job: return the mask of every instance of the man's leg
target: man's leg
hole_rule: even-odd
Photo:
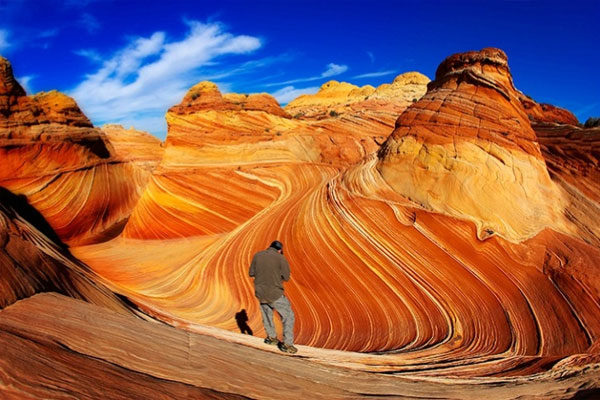
[[[269,304],[265,304],[261,303],[260,306],[263,322],[264,327],[268,337],[274,338],[278,337],[277,336],[275,328],[273,321],[273,310]]]
[[[294,342],[294,331],[295,316],[290,303],[288,299],[284,295],[277,300],[273,304],[274,307],[280,315],[282,320],[283,328],[283,333],[284,343],[289,346],[292,346]]]

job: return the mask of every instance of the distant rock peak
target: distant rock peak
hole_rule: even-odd
[[[283,110],[275,98],[266,93],[254,94],[243,94],[231,93],[223,95],[215,83],[208,81],[202,81],[190,88],[184,97],[181,103],[168,110],[177,114],[188,114],[203,111],[225,111],[229,110],[234,111],[262,111],[284,117],[288,117],[287,113]]]
[[[11,64],[8,60],[0,56],[0,96],[12,96],[19,97],[27,95],[25,91],[15,78],[13,72]]]

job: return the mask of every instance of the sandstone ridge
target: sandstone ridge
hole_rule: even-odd
[[[0,185],[19,195],[25,195],[30,203],[39,210],[59,236],[61,240],[68,244],[92,242],[116,235],[122,228],[149,177],[148,173],[135,167],[116,156],[113,146],[101,130],[94,127],[72,98],[56,91],[28,96],[15,79],[9,61],[0,58],[0,158],[4,162],[0,172]]]
[[[332,112],[339,114],[352,114],[361,109],[379,107],[382,111],[396,104],[404,109],[407,105],[423,96],[426,90],[426,86],[430,80],[424,75],[418,72],[408,72],[399,75],[390,83],[382,84],[376,88],[370,85],[360,87],[346,82],[330,81],[322,85],[317,93],[313,94],[302,95],[287,104],[284,109],[294,116],[312,118]]]

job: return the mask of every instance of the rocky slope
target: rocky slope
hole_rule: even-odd
[[[89,301],[120,312],[127,312],[127,307],[114,293],[101,283],[101,278],[91,272],[87,266],[74,258],[41,215],[29,204],[24,196],[17,196],[4,188],[0,188],[0,309],[12,304],[20,299],[28,297],[36,293],[52,291]]]
[[[372,93],[376,98],[365,100],[366,95],[341,99],[329,92],[338,93],[335,88],[341,86],[356,90],[355,86],[344,83],[324,90],[314,98],[324,97],[319,102],[320,111],[309,117],[310,101],[294,105],[292,111],[305,110],[303,118],[294,118],[278,104],[274,98],[266,94],[241,95],[237,94],[222,95],[214,83],[202,81],[189,90],[180,104],[171,108],[167,114],[168,130],[164,157],[125,230],[124,236],[134,238],[172,238],[222,233],[230,231],[281,197],[281,185],[272,179],[262,179],[244,172],[258,165],[271,166],[294,163],[312,163],[332,165],[331,171],[357,162],[374,153],[392,129],[394,118],[413,102],[407,100],[424,92],[426,77],[415,72],[398,76],[392,85],[383,85]],[[346,110],[335,116],[328,115],[329,106],[340,106]],[[150,222],[158,218],[167,222],[158,226]]]
[[[116,157],[113,148],[102,131],[94,127],[72,98],[55,91],[28,96],[14,78],[10,62],[0,57],[0,157],[2,164],[0,171],[0,185],[17,194],[25,195],[33,207],[40,211],[62,240],[69,244],[89,243],[104,240],[117,234],[122,228],[139,197],[149,174]]]
[[[68,398],[74,394],[81,399],[104,397],[116,399],[140,398],[235,399],[259,398],[264,399],[298,398],[331,399],[393,398],[398,399],[471,399],[476,398],[511,399],[531,399],[538,398],[569,399],[578,393],[591,396],[599,390],[600,368],[598,357],[573,357],[532,378],[517,377],[465,379],[424,378],[416,374],[381,374],[329,365],[326,360],[350,358],[354,355],[315,349],[300,348],[305,357],[286,357],[276,354],[273,347],[262,344],[260,339],[247,336],[229,337],[218,331],[197,333],[186,332],[112,313],[82,302],[55,295],[43,294],[18,303],[0,312],[0,347],[3,351],[0,367],[0,394],[5,398]],[[277,386],[266,377],[278,376]],[[23,362],[23,352],[29,354],[27,362]]]

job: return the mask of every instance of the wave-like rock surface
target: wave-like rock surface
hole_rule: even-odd
[[[546,162],[565,172],[561,163],[583,163],[591,169],[596,157],[586,158],[564,143],[551,161],[552,146],[541,144],[512,82],[505,54],[496,48],[450,56],[441,65],[427,93],[399,116],[396,128],[378,154],[366,153],[363,160],[354,164],[338,159],[329,164],[319,140],[334,137],[330,132],[306,130],[307,120],[268,110],[272,100],[245,110],[245,102],[221,95],[212,84],[203,83],[167,114],[169,130],[162,162],[119,239],[74,249],[74,253],[146,312],[186,330],[200,324],[236,331],[235,313],[246,308],[252,330],[262,335],[259,309],[247,271],[252,255],[276,238],[283,241],[293,276],[285,288],[296,313],[296,336],[299,344],[354,352],[330,353],[320,361],[364,370],[437,376],[494,376],[527,375],[551,369],[577,353],[582,361],[598,353],[600,336],[600,248],[594,238],[598,225],[594,212],[582,209],[576,218],[569,217],[570,198],[557,175],[548,173]],[[577,188],[580,200],[594,208],[595,196]],[[352,132],[337,132],[354,142]],[[583,169],[574,168],[573,181]],[[593,191],[592,183],[582,183]]]
[[[563,197],[569,200],[564,212],[566,216],[577,228],[577,234],[588,242],[600,247],[600,182],[600,128],[583,128],[573,125],[539,122],[535,122],[533,126],[538,138],[542,152],[552,179],[563,189]]]
[[[169,129],[163,158],[125,229],[124,235],[131,238],[162,239],[215,234],[229,232],[281,197],[282,184],[277,177],[264,179],[246,172],[261,164],[266,166],[284,163],[315,163],[332,165],[338,168],[355,163],[374,153],[391,130],[394,118],[410,104],[405,97],[419,96],[413,91],[424,90],[427,77],[416,73],[400,75],[394,83],[377,89],[382,98],[366,101],[363,94],[350,107],[357,107],[358,112],[332,116],[326,113],[317,117],[292,118],[271,95],[263,94],[222,94],[213,82],[201,82],[190,89],[180,104],[171,108],[166,116]],[[327,96],[318,105],[338,104],[340,100],[334,96]],[[165,223],[157,225],[150,222],[158,217]],[[355,86],[343,83],[335,86],[347,86],[353,91]],[[311,105],[296,106],[306,111]]]
[[[89,270],[87,266],[74,258],[38,211],[29,205],[25,196],[17,196],[6,189],[0,188],[0,309],[12,304],[20,299],[28,297],[40,292],[58,292],[79,299],[85,300],[119,312],[127,312],[127,307],[115,294],[101,283],[99,277]]]
[[[285,390],[295,395],[307,387],[329,397],[389,396],[436,397],[534,396],[565,397],[597,390],[600,337],[600,246],[598,242],[598,130],[565,125],[570,116],[526,101],[513,85],[505,54],[496,48],[447,57],[421,99],[403,98],[389,109],[381,108],[390,91],[423,89],[425,78],[411,74],[379,89],[329,85],[312,98],[305,98],[283,109],[268,95],[222,95],[214,84],[201,82],[166,114],[169,130],[161,161],[155,168],[157,144],[141,134],[121,141],[122,130],[106,134],[92,126],[72,100],[58,93],[28,97],[16,82],[7,63],[0,64],[1,152],[10,170],[1,169],[0,184],[27,198],[57,235],[54,239],[7,207],[0,210],[1,267],[10,281],[1,288],[5,306],[40,291],[55,290],[113,308],[111,289],[132,302],[127,304],[180,329],[125,318],[75,301],[46,294],[13,304],[0,312],[0,344],[6,355],[0,389],[14,396],[14,388],[41,397],[52,396],[52,387],[68,388],[64,378],[78,362],[83,383],[73,391],[91,394],[100,380],[129,380],[120,393],[142,390],[135,379],[177,397],[183,389],[178,383],[192,385],[187,393],[202,396],[246,395],[238,389],[255,381],[251,398],[269,390],[255,382],[271,364],[284,369],[291,382]],[[293,273],[285,288],[296,313],[296,337],[304,360],[274,356],[266,351],[259,338],[237,335],[236,312],[247,310],[250,326],[259,337],[264,334],[248,268],[252,255],[275,239],[283,240]],[[194,347],[200,339],[190,332],[199,332],[220,338],[208,346]],[[225,368],[228,382],[216,381],[202,372]],[[24,377],[32,375],[53,382],[39,387]],[[242,369],[254,356],[256,369],[230,370],[232,364]],[[207,353],[205,370],[191,357]],[[16,360],[29,352],[32,367]],[[69,255],[60,240],[77,245]],[[399,115],[394,129],[391,114],[395,106]],[[127,221],[125,229],[116,239],[108,240]],[[141,197],[139,193],[151,171],[150,181]],[[173,351],[155,351],[158,343]]]
[[[136,130],[132,128],[126,129],[120,125],[112,124],[106,124],[101,129],[114,149],[115,155],[121,160],[130,162],[142,168],[152,172],[160,162],[163,156],[164,149],[162,143],[159,139],[147,132]]]
[[[91,243],[115,236],[121,230],[138,199],[149,176],[148,172],[116,157],[112,146],[102,131],[94,127],[72,98],[55,91],[28,96],[14,78],[10,62],[0,57],[0,158],[2,165],[0,172],[0,185],[15,193],[25,195],[29,201],[45,218],[63,241],[69,244]]]
[[[264,399],[299,398],[324,399],[403,398],[418,399],[531,399],[535,398],[570,399],[579,394],[583,398],[593,398],[600,388],[600,367],[598,356],[572,357],[533,377],[498,377],[467,379],[445,379],[424,377],[417,374],[381,374],[323,364],[322,358],[335,359],[341,352],[299,347],[303,357],[282,357],[274,347],[263,344],[261,339],[242,335],[231,335],[197,326],[193,333],[112,313],[95,306],[56,295],[42,294],[18,303],[0,312],[0,346],[3,356],[0,360],[0,395],[4,398],[109,398]],[[277,376],[278,384],[274,385],[271,376]],[[29,354],[23,363],[23,353]]]

